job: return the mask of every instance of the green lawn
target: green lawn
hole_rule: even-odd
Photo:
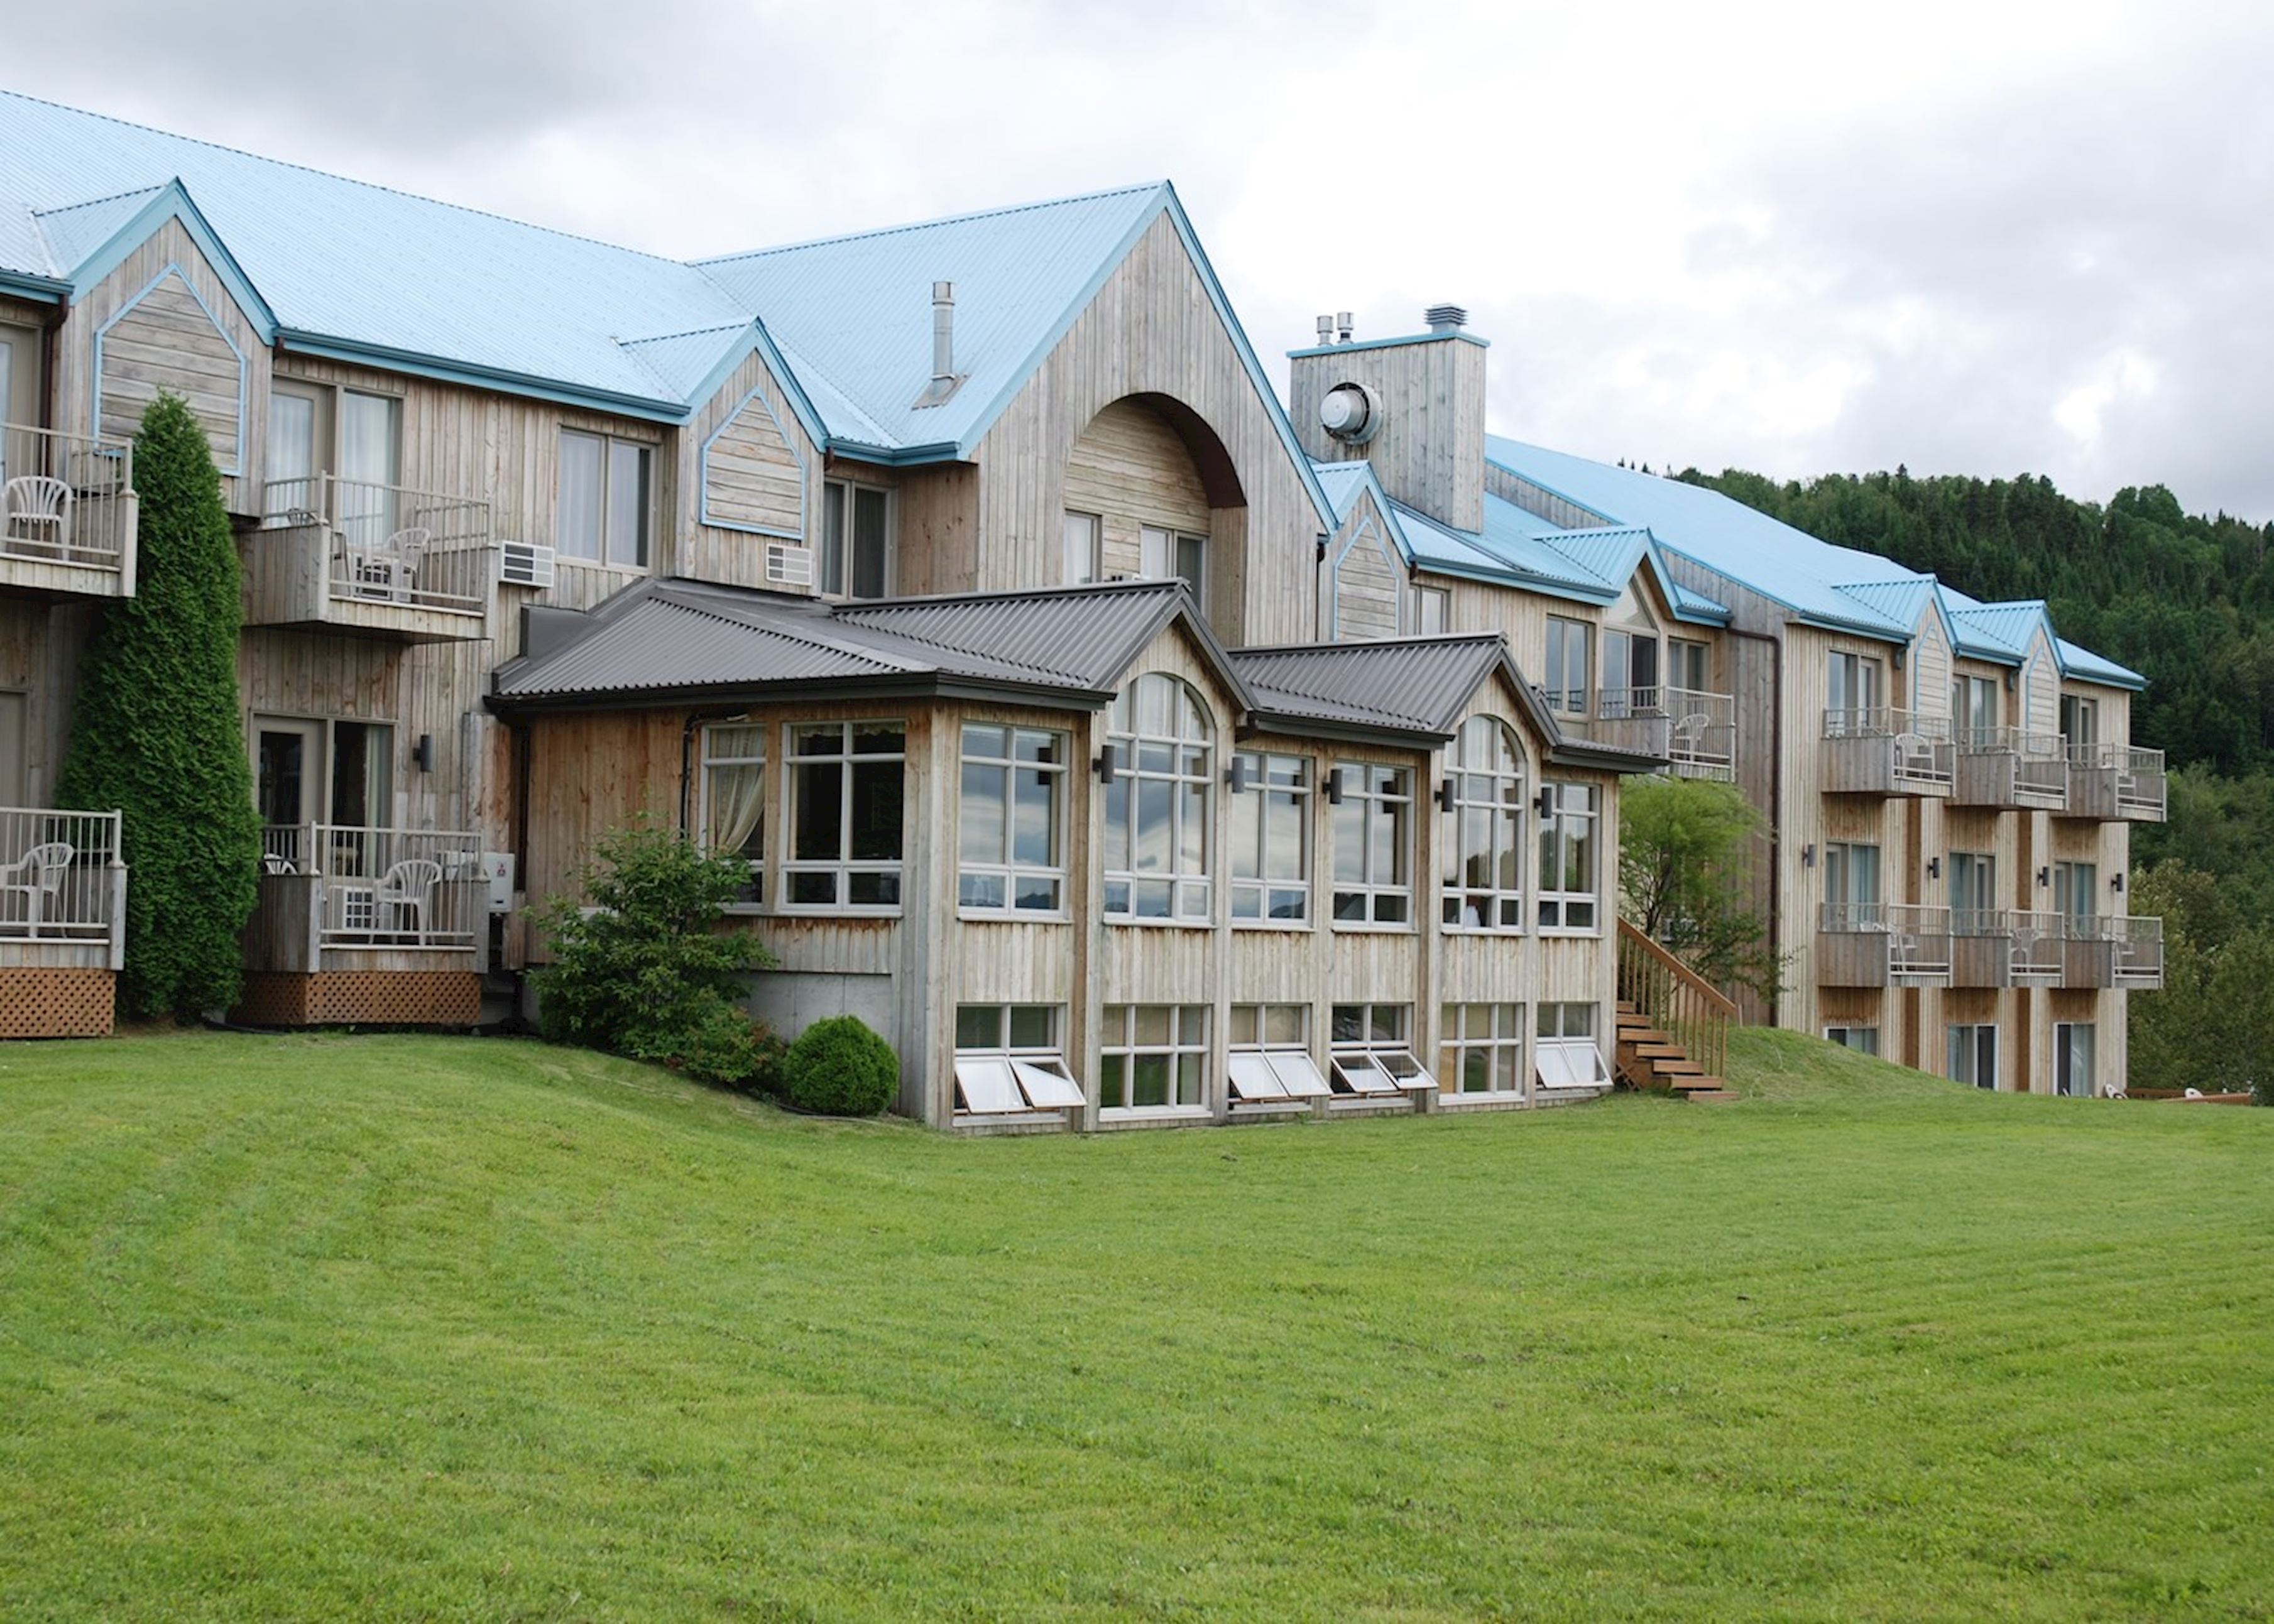
[[[788,1619],[1658,1617],[2269,1617],[2274,1602],[2274,1112],[1981,1096],[1783,1034],[1745,1034],[1730,1068],[1752,1098],[1715,1109],[1629,1096],[1553,1113],[966,1143],[910,1127],[795,1119],[629,1064],[516,1041],[200,1036],[0,1048],[0,1617]]]

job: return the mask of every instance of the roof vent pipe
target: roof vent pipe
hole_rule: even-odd
[[[913,405],[917,409],[940,405],[953,395],[966,377],[955,372],[953,352],[954,284],[948,281],[935,281],[932,284],[933,334],[932,378]]]
[[[1353,312],[1345,311],[1337,313],[1337,325],[1338,331],[1337,342],[1344,343],[1351,342],[1353,335]]]
[[[1315,326],[1318,346],[1322,347],[1335,343],[1336,325],[1333,314],[1322,313],[1316,317]]]
[[[1442,334],[1458,332],[1464,328],[1468,320],[1468,312],[1463,307],[1449,304],[1441,304],[1429,306],[1425,312],[1425,320],[1432,333]]]

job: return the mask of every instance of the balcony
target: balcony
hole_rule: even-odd
[[[243,535],[245,619],[247,625],[334,631],[406,643],[478,640],[488,636],[494,594],[491,512],[486,501],[400,487],[344,480],[327,475],[267,484],[260,526]]]
[[[52,598],[132,597],[134,591],[139,504],[133,484],[132,444],[9,424],[0,426],[0,590]]]
[[[2105,821],[2165,822],[2167,789],[2164,751],[2097,743],[2069,746],[2069,792],[2067,803],[2067,816]]]
[[[0,969],[117,971],[121,966],[126,870],[121,860],[119,813],[0,808]]]
[[[1816,949],[1816,981],[1822,986],[1873,988],[1950,985],[1953,969],[1951,909],[1941,906],[1871,903],[1825,905]]]
[[[1947,718],[1885,708],[1827,710],[1824,716],[1822,788],[1825,793],[1896,796],[1945,797],[1951,793],[1955,775],[1955,751]]]
[[[2065,920],[2066,960],[2063,985],[2074,989],[2160,989],[2164,982],[2163,922],[2160,917],[2076,915]]]
[[[471,832],[305,824],[269,826],[265,831],[259,905],[246,934],[247,966],[253,971],[294,973],[346,970],[477,970],[486,944],[486,883],[482,869],[480,837]]]
[[[1583,726],[1589,737],[1604,744],[1668,758],[1670,771],[1677,776],[1734,780],[1734,737],[1733,701],[1729,695],[1683,689],[1645,687],[1602,689],[1598,695],[1597,716]]]
[[[2069,754],[2064,739],[2059,734],[2033,733],[2016,727],[1961,728],[1956,734],[1956,774],[1950,801],[1952,805],[2009,809],[2037,809],[2060,812],[2067,807],[2069,786]]]
[[[2063,920],[2049,911],[1951,909],[1951,987],[1962,988],[2059,987],[2066,974],[2066,946]]]

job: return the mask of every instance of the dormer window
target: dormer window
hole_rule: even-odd
[[[892,594],[895,576],[892,492],[885,488],[840,480],[826,482],[823,530],[818,560],[818,590],[825,595],[856,598],[879,598]]]
[[[651,448],[646,445],[606,435],[564,429],[561,433],[556,520],[556,548],[562,558],[627,568],[645,568],[649,562],[651,497]]]

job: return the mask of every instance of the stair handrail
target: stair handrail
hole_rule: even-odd
[[[1618,921],[1617,984],[1619,995],[1681,1045],[1709,1076],[1726,1078],[1728,1026],[1737,1014],[1736,1004],[1683,961],[1623,916]]]

